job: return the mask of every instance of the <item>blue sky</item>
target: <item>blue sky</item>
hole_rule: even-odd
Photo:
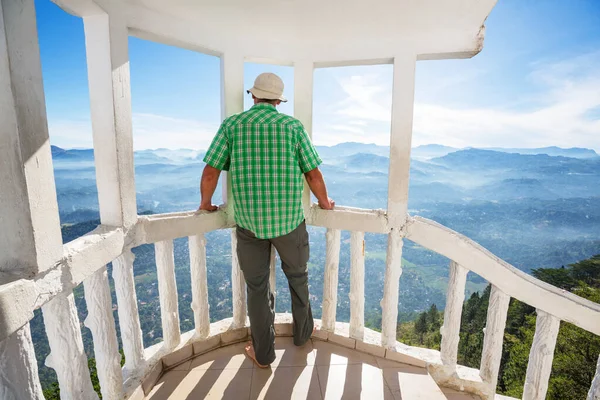
[[[500,0],[487,21],[484,51],[468,60],[421,61],[417,63],[413,145],[436,143],[459,147],[537,147],[555,145],[565,147],[588,147],[600,151],[600,0]],[[206,148],[220,122],[219,58],[133,38],[129,42],[132,94],[134,145],[136,149],[159,148]],[[82,20],[65,13],[48,0],[36,0],[40,46],[51,142],[56,145],[69,148],[91,147],[92,140]],[[348,141],[389,144],[392,73],[391,65],[377,66],[319,69],[315,71],[313,138],[316,144],[330,145]],[[293,100],[293,68],[255,64],[245,64],[245,84],[249,88],[258,72],[270,71],[280,74],[286,83],[286,95]],[[293,114],[293,101],[280,108],[282,112]]]

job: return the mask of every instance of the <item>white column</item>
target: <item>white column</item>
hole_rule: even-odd
[[[134,171],[129,59],[128,52],[128,32],[125,23],[114,16],[109,17],[106,13],[84,17],[84,21],[90,101],[97,183],[100,213],[102,224],[118,226],[133,226],[137,218]]]
[[[364,232],[351,232],[351,262],[350,291],[349,295],[350,301],[350,337],[363,341],[364,333],[364,312],[365,296],[364,289],[365,271]]]
[[[63,292],[44,305],[42,309],[45,327],[51,352],[44,362],[47,366],[54,369],[57,375],[62,399],[67,400],[97,400],[98,396],[95,392],[91,381],[87,357],[84,351],[79,319],[72,292]]]
[[[454,369],[456,368],[459,341],[462,310],[464,302],[467,270],[456,262],[451,261],[450,265],[449,278],[443,324],[441,331],[442,332],[441,353],[441,359],[444,365]]]
[[[416,59],[415,55],[410,54],[394,58],[393,81],[391,127],[389,175],[388,188],[388,217],[391,227],[399,227],[403,225],[406,218],[408,197],[410,161],[413,118],[415,75]]]
[[[240,268],[237,253],[237,242],[236,229],[231,230],[232,268],[232,294],[233,316],[233,324],[232,328],[240,328],[245,326],[247,313],[246,298],[246,286],[243,274]]]
[[[545,400],[552,367],[552,364],[557,337],[560,325],[560,320],[552,315],[538,309],[537,312],[536,329],[532,346],[530,352],[524,388],[523,400]]]
[[[194,312],[195,328],[195,333],[198,338],[203,339],[208,337],[210,332],[210,325],[207,278],[206,257],[206,239],[203,233],[198,235],[189,237],[189,247],[191,278],[192,300],[191,306]]]
[[[163,337],[165,347],[171,349],[176,347],[181,342],[179,318],[177,290],[175,276],[174,253],[173,240],[167,240],[155,243],[155,252],[157,271],[158,285],[160,300]]]
[[[240,54],[235,54],[227,53],[221,56],[221,112],[223,120],[232,115],[242,112],[244,105],[244,57]],[[228,218],[232,223],[234,220],[235,205],[231,193],[231,186],[229,180],[229,173],[223,172],[222,177],[223,202],[227,204]]]
[[[310,61],[298,61],[294,63],[294,116],[302,122],[310,138],[312,139],[312,122],[313,100],[313,86],[314,64]],[[303,194],[303,203],[306,216],[310,205],[310,189],[305,182]]]
[[[396,343],[396,336],[398,312],[399,284],[399,280],[402,273],[402,269],[401,264],[403,243],[401,230],[394,228],[388,236],[388,243],[386,264],[386,270],[384,280],[384,289],[383,298],[381,302],[382,310],[382,346],[388,348],[394,348]]]
[[[23,399],[40,400],[45,400],[42,391],[39,379],[36,358],[31,336],[29,323],[28,323],[0,343],[0,382],[0,399],[9,400],[19,400]]]
[[[496,286],[492,286],[489,302],[482,354],[480,368],[480,376],[485,383],[489,386],[489,399],[492,399],[495,394],[501,361],[504,335],[510,299],[510,297],[499,290]]]
[[[86,327],[90,329],[93,338],[94,352],[97,368],[97,372],[103,398],[110,399],[115,399],[123,397],[123,377],[120,363],[121,357],[119,351],[115,325],[112,308],[112,300],[105,266],[83,282],[88,315],[84,322]]]
[[[276,294],[276,267],[277,269],[276,262],[276,250],[274,246],[271,246],[270,265],[270,289],[273,295],[274,301],[274,302],[273,306],[275,310]]]
[[[115,290],[118,308],[119,324],[123,349],[125,356],[125,370],[131,372],[135,371],[142,367],[144,363],[144,352],[143,339],[139,316],[133,271],[134,254],[128,248],[124,253],[112,262],[113,268],[113,277],[115,284]]]
[[[31,277],[52,267],[62,256],[62,243],[48,131],[37,34],[34,4],[34,0],[0,0],[0,197],[0,214],[3,218],[0,233],[0,278]]]
[[[322,313],[322,329],[327,331],[334,332],[336,319],[338,281],[339,259],[341,239],[341,234],[340,230],[332,229],[328,228],[326,234],[326,262],[324,274],[323,294]]]
[[[590,389],[588,393],[587,400],[599,400],[600,398],[600,355],[598,359],[597,366],[595,376],[591,385]]]

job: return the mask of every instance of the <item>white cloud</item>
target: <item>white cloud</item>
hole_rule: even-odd
[[[535,87],[537,95],[521,105],[519,110],[488,107],[484,108],[474,104],[470,107],[455,108],[442,104],[420,102],[415,104],[413,126],[413,145],[436,143],[460,147],[470,146],[481,147],[534,147],[555,145],[565,147],[589,147],[600,151],[600,70],[596,66],[600,65],[600,51],[553,63],[537,63],[532,66],[530,79]],[[344,141],[349,137],[362,142],[389,143],[389,129],[391,109],[391,81],[381,76],[367,75],[337,79],[345,97],[333,106],[333,110],[327,117],[335,121],[333,125],[322,124],[322,128],[314,130],[317,141],[323,144]],[[530,93],[532,87],[523,87],[523,93],[514,93],[517,98]],[[356,135],[361,130],[363,135]]]
[[[515,94],[521,108],[481,107],[476,104],[459,108],[432,102],[416,102],[414,110],[413,145],[437,143],[459,147],[535,147],[555,145],[565,147],[589,147],[600,151],[600,68],[600,51],[557,62],[537,62],[531,65],[529,79],[531,83]],[[391,74],[377,72],[382,70],[374,69],[365,74],[354,73],[350,76],[331,73],[342,92],[338,101],[328,102],[314,108],[314,143],[329,145],[350,141],[374,143],[385,145],[389,144],[391,109]],[[185,148],[206,149],[218,128],[219,121],[204,121],[171,117],[153,114],[135,113],[133,117],[134,149],[161,148]],[[90,120],[50,120],[51,143],[66,147],[91,147],[92,143]],[[476,78],[469,83],[477,85]]]
[[[133,121],[134,143],[134,149],[147,149],[162,148],[177,149],[181,148],[204,149],[208,147],[219,127],[219,121],[207,122],[189,119],[176,118],[152,114],[133,114]]]
[[[175,149],[183,148],[206,149],[214,136],[218,128],[219,121],[212,122],[202,122],[197,120],[177,118],[153,114],[141,113],[134,113],[132,117],[134,144],[134,150],[162,148]],[[55,120],[49,119],[49,127],[51,143],[60,147],[71,148],[92,148],[92,131],[91,120]]]
[[[48,121],[48,126],[51,145],[54,145],[65,148],[92,148],[92,132],[91,121],[83,119],[73,120],[54,119],[49,116]]]

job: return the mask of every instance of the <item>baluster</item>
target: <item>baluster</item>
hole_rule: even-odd
[[[181,339],[179,322],[178,301],[174,265],[174,249],[172,240],[168,240],[155,243],[155,251],[161,312],[162,325],[164,344],[169,349],[175,348],[179,344]]]
[[[351,232],[351,265],[350,288],[350,337],[363,341],[364,333],[364,309],[365,297],[364,290],[365,268],[364,237],[364,232]]]
[[[29,322],[3,341],[0,342],[0,372],[0,398],[5,399],[21,399],[44,400],[41,385],[39,380],[37,362],[31,336]]]
[[[387,252],[386,269],[384,281],[384,289],[383,298],[381,303],[382,309],[382,346],[389,348],[394,348],[396,343],[396,336],[398,312],[399,284],[399,280],[402,273],[401,263],[403,243],[401,230],[394,228],[388,236],[388,245]]]
[[[92,333],[97,372],[103,398],[110,399],[115,399],[123,396],[123,380],[120,362],[122,357],[119,352],[115,324],[112,309],[112,301],[106,268],[105,266],[83,282],[86,303],[88,311],[88,315],[84,322],[85,325]]]
[[[126,249],[124,253],[112,262],[113,270],[112,274],[115,284],[115,290],[118,308],[119,324],[123,349],[125,356],[125,364],[124,369],[130,373],[141,368],[145,362],[144,357],[144,349],[138,309],[133,270],[134,255],[130,249]]]
[[[188,241],[190,258],[192,301],[191,307],[194,311],[195,329],[195,334],[200,339],[208,338],[210,331],[210,325],[206,261],[206,239],[203,233],[195,236],[190,236]]]
[[[322,329],[327,331],[334,332],[335,328],[337,300],[338,279],[339,259],[341,236],[340,230],[332,229],[328,228],[326,234],[326,262],[324,276],[323,294],[322,315]]]
[[[587,400],[599,400],[600,398],[600,356],[599,356],[597,364],[596,372],[592,383],[590,389],[588,393]]]
[[[493,399],[495,395],[502,354],[503,341],[510,299],[510,297],[499,290],[496,286],[492,286],[490,295],[489,302],[482,354],[480,368],[480,376],[489,388],[488,398]]]
[[[530,352],[524,388],[523,400],[545,400],[552,367],[553,356],[560,324],[560,320],[550,314],[538,309],[537,312],[536,329],[532,346]]]
[[[46,366],[54,369],[57,375],[62,399],[67,400],[97,400],[98,396],[95,392],[91,381],[87,357],[84,351],[79,320],[72,290],[58,295],[42,307],[43,316],[48,340],[51,351],[45,362]]]
[[[443,325],[441,330],[442,334],[441,351],[441,359],[444,365],[453,369],[456,369],[458,348],[460,336],[460,328],[462,311],[465,295],[465,290],[467,270],[456,262],[451,261],[450,268],[449,279]]]
[[[274,310],[275,308],[276,294],[276,250],[274,246],[271,246],[270,263],[270,289],[272,293],[274,301],[273,304]]]
[[[231,232],[232,258],[232,292],[233,314],[233,324],[232,328],[241,328],[245,326],[247,313],[246,296],[246,287],[244,277],[239,265],[239,261],[237,255],[237,240],[236,231],[234,228]]]

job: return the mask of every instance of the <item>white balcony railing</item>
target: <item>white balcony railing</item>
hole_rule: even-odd
[[[431,374],[440,385],[459,388],[489,398],[495,393],[509,300],[511,296],[538,309],[538,318],[524,389],[524,399],[541,399],[545,397],[560,320],[566,321],[595,334],[600,334],[600,305],[560,290],[520,271],[499,259],[469,239],[434,222],[418,217],[410,218],[402,228],[390,227],[384,212],[339,207],[333,211],[325,211],[313,206],[306,218],[310,225],[327,227],[327,248],[321,329],[318,334],[344,345],[392,359],[428,367]],[[209,320],[205,232],[231,228],[225,210],[209,214],[194,212],[140,216],[136,225],[128,231],[103,227],[64,246],[65,258],[53,269],[31,280],[19,280],[0,287],[0,304],[18,304],[18,308],[3,315],[0,349],[7,355],[23,342],[14,338],[26,331],[34,309],[41,307],[52,352],[46,363],[56,370],[62,395],[68,398],[96,398],[90,380],[72,293],[74,287],[83,282],[89,315],[85,323],[92,333],[100,383],[104,398],[127,398],[137,391],[148,390],[148,380],[142,388],[141,382],[162,366],[162,359],[189,348],[206,346],[218,335],[247,336],[244,281],[234,256],[232,267],[233,319],[210,325]],[[441,352],[408,347],[396,341],[395,332],[398,294],[383,299],[382,321],[389,320],[394,329],[380,334],[364,328],[364,232],[386,233],[390,236],[386,280],[396,280],[401,273],[399,259],[403,237],[452,259],[444,320]],[[133,277],[133,257],[130,247],[148,243],[155,244],[164,342],[147,349],[143,348]],[[492,284],[480,371],[457,365],[459,333],[467,271],[476,272]],[[173,258],[173,239],[189,236],[191,280],[195,330],[181,334],[180,330]],[[341,229],[351,229],[350,305],[351,313],[349,326],[336,324],[337,287]],[[118,306],[119,320],[126,363],[121,369],[105,265],[112,260]],[[37,374],[30,374],[30,387],[39,386]],[[590,391],[590,400],[598,391],[597,377]],[[2,363],[10,363],[10,358],[2,357]]]

